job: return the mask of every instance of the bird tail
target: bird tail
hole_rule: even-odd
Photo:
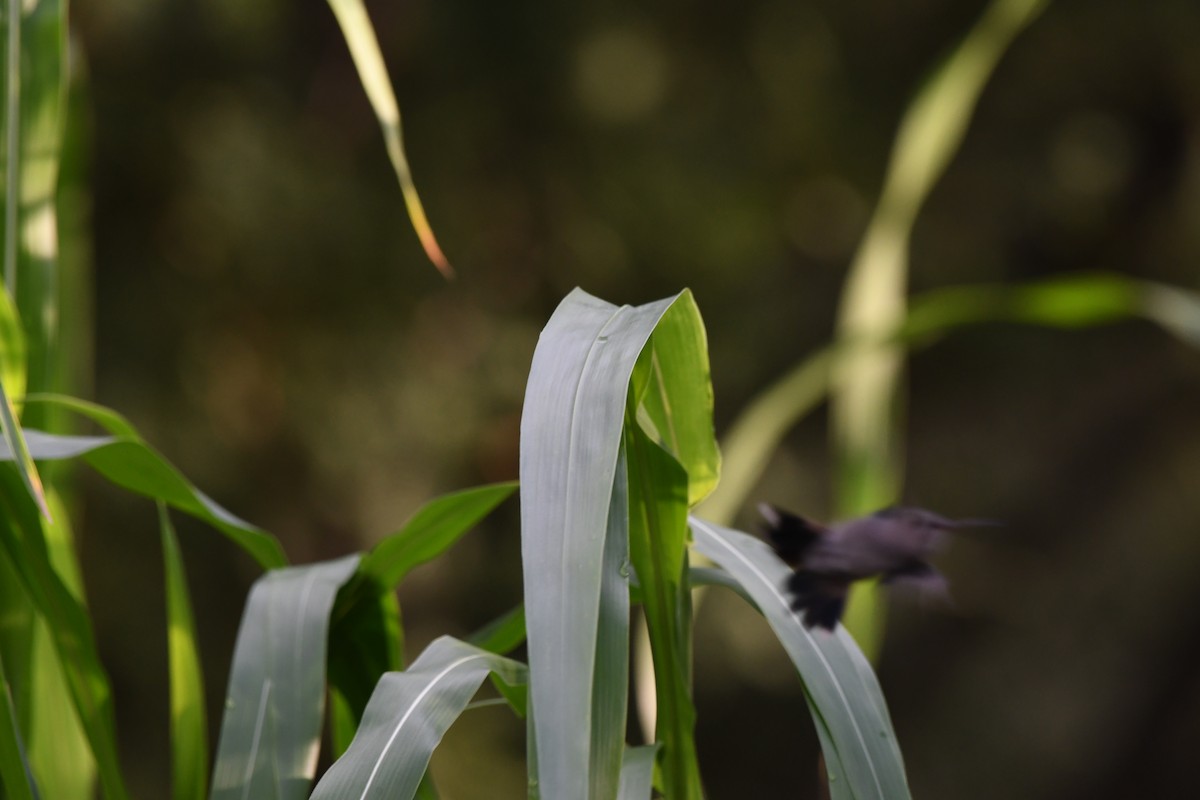
[[[819,627],[831,631],[835,628],[841,617],[845,607],[848,590],[848,581],[831,578],[803,570],[798,570],[789,577],[786,584],[792,610],[796,612],[803,612],[803,622],[806,627]]]
[[[761,503],[758,509],[766,521],[764,528],[768,540],[778,556],[787,564],[794,567],[800,564],[807,550],[824,534],[826,529],[822,526],[809,520],[766,503]]]

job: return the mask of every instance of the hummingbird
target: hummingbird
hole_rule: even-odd
[[[825,526],[763,502],[758,508],[766,521],[767,538],[778,556],[793,569],[785,584],[792,611],[802,612],[805,626],[833,630],[841,618],[850,586],[856,580],[880,575],[883,584],[912,586],[928,594],[946,597],[949,582],[927,559],[944,547],[948,532],[971,526],[997,524],[986,520],[953,520],[927,510],[911,507],[889,507],[866,516]]]

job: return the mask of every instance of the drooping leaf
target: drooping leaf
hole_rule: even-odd
[[[287,562],[278,540],[226,510],[194,486],[163,458],[139,438],[76,436],[64,436],[31,431],[27,432],[32,441],[30,452],[36,460],[47,460],[80,457],[112,482],[129,490],[163,502],[208,523],[222,532],[266,568],[281,566]],[[14,458],[10,449],[3,446],[0,450],[0,461],[10,461]]]
[[[288,800],[308,797],[317,764],[326,689],[326,648],[330,614],[337,592],[356,570],[360,556],[356,555],[312,565],[272,570],[259,579],[251,590],[239,631],[233,659],[210,796],[213,800],[231,800],[252,797],[258,800]]]
[[[415,796],[433,751],[448,728],[460,716],[488,673],[495,673],[512,686],[526,681],[525,666],[446,636],[434,641],[406,671],[387,674],[381,679],[366,709],[359,730],[346,753],[325,773],[312,795],[313,800],[341,800],[345,798],[401,800]]]
[[[741,584],[770,625],[799,672],[823,748],[831,787],[842,781],[849,784],[849,796],[858,799],[901,800],[910,796],[903,763],[881,690],[863,654],[842,626],[832,633],[821,630],[809,631],[791,609],[782,588],[790,571],[760,539],[692,517],[691,522],[696,548]]]

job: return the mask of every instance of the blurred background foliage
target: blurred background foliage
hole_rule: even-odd
[[[96,399],[125,413],[187,476],[230,509],[281,536],[294,563],[332,557],[371,545],[437,492],[516,476],[519,408],[538,329],[573,285],[615,302],[639,303],[691,287],[708,325],[719,435],[756,393],[831,337],[844,276],[877,195],[901,111],[922,79],[983,11],[983,1],[647,3],[446,0],[367,3],[404,112],[407,151],[433,228],[460,278],[448,284],[430,267],[412,231],[377,126],[333,17],[324,3],[117,0],[73,5],[73,68],[79,78],[68,130],[68,205],[90,213]],[[1072,332],[994,324],[963,330],[911,360],[906,393],[906,499],[949,514],[1001,518],[1004,529],[960,540],[943,560],[957,602],[949,609],[894,602],[879,671],[919,798],[1087,798],[1180,795],[1200,732],[1200,438],[1198,353],[1143,321]],[[1015,42],[985,91],[964,145],[918,219],[910,251],[912,290],[1103,269],[1196,289],[1200,240],[1200,7],[1191,1],[1059,0]],[[711,797],[760,796],[813,796],[817,747],[793,670],[761,619],[717,593],[705,601],[696,636],[698,741]],[[163,796],[169,783],[160,560],[153,507],[86,478],[81,533],[85,578],[104,656],[112,674],[128,777],[136,795]],[[439,633],[464,634],[520,599],[517,511],[511,506],[446,558],[417,570],[401,589],[411,657]],[[179,519],[212,704],[220,701],[246,589],[258,572],[244,555]],[[464,717],[433,762],[445,797],[521,796],[521,729],[497,709]],[[753,495],[823,518],[833,508],[826,413],[820,410],[792,432]],[[64,255],[81,258],[77,236]]]

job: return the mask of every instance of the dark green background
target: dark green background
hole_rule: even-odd
[[[489,2],[454,0],[368,3],[404,113],[408,152],[431,221],[460,278],[447,285],[426,262],[411,229],[373,117],[327,5],[269,0],[75,3],[76,60],[86,99],[70,123],[84,131],[93,241],[96,399],[126,413],[190,478],[229,508],[281,536],[293,562],[333,557],[368,546],[438,492],[514,476],[523,385],[539,327],[575,284],[614,302],[645,302],[691,286],[708,325],[720,434],[754,393],[830,337],[844,272],[879,188],[896,123],[913,89],[984,8],[982,2]],[[1073,332],[994,325],[966,330],[913,359],[908,386],[906,499],[952,514],[1001,518],[1006,527],[961,541],[942,562],[957,599],[952,609],[896,601],[880,671],[918,799],[1186,797],[1200,737],[1200,354],[1144,322]],[[1100,269],[1197,288],[1200,223],[1200,7],[1192,0],[1058,2],[1018,40],[985,92],[964,147],[917,223],[912,250],[913,290]],[[816,744],[797,682],[765,626],[725,596],[711,595],[698,621],[696,681],[702,763],[711,798],[815,796]],[[154,508],[89,479],[83,528],[85,571],[101,644],[113,676],[130,783],[141,797],[164,796],[168,771],[161,567]],[[402,589],[411,658],[435,634],[468,632],[520,598],[516,513],[512,504],[442,561],[416,572]],[[240,608],[254,569],[216,534],[179,520],[208,674],[214,729]],[[433,765],[447,797],[520,797],[522,730],[497,708],[465,717]],[[829,508],[829,460],[823,411],[793,432],[756,495],[819,517]]]

